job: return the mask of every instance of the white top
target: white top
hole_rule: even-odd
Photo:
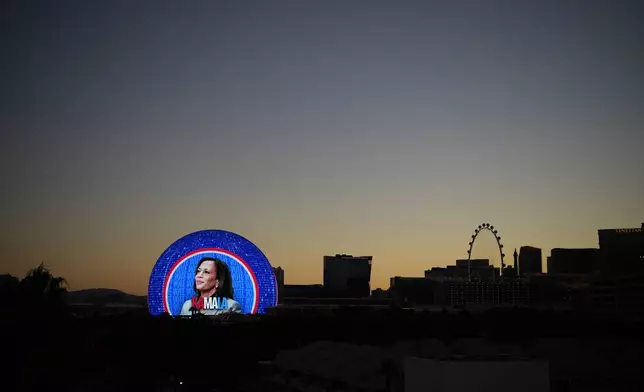
[[[199,313],[206,315],[216,315],[228,313],[242,313],[241,305],[236,301],[231,298],[227,298],[227,309],[201,309]],[[193,312],[189,309],[192,307],[192,301],[193,300],[189,299],[183,304],[180,315],[183,316],[191,316]]]

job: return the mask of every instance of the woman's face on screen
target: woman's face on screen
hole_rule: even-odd
[[[216,268],[213,261],[207,260],[202,263],[198,268],[195,278],[196,287],[198,291],[204,292],[212,290],[216,285]]]

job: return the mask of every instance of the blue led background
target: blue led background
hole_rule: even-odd
[[[255,275],[259,290],[258,313],[265,313],[266,308],[275,306],[277,302],[277,285],[271,265],[263,253],[253,243],[241,236],[234,233],[221,230],[204,230],[189,234],[176,241],[162,253],[152,270],[148,288],[148,302],[149,310],[152,315],[158,315],[164,313],[163,299],[163,288],[166,277],[173,265],[186,255],[194,251],[205,248],[219,248],[233,253],[246,262]],[[196,262],[206,254],[192,256],[178,267],[173,278],[169,283],[169,305],[171,313],[175,315],[179,313],[181,305],[193,295],[192,289]],[[248,275],[234,259],[218,254],[214,256],[221,259],[230,267],[233,278],[235,300],[241,303],[244,312],[249,312],[252,304],[252,284]]]
[[[212,257],[220,259],[229,267],[232,278],[234,293],[234,299],[240,303],[243,313],[250,313],[252,310],[255,293],[253,282],[250,276],[241,264],[233,258],[224,254],[212,252],[207,252],[191,256],[182,263],[176,268],[171,280],[168,283],[168,305],[171,314],[178,315],[185,301],[196,295],[193,289],[196,266],[203,257]]]

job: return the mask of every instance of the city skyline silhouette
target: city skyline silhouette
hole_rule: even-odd
[[[2,165],[0,264],[2,272],[18,276],[42,261],[77,288],[107,287],[144,295],[151,268],[163,250],[177,238],[200,229],[222,229],[242,234],[260,247],[273,265],[284,267],[289,284],[321,283],[323,255],[341,253],[373,256],[372,288],[387,287],[390,276],[422,276],[423,270],[465,257],[469,235],[479,222],[490,222],[499,228],[508,249],[530,244],[549,252],[550,248],[596,248],[598,228],[638,227],[644,216],[642,166],[644,86],[641,71],[642,11],[637,2],[542,2],[527,4],[508,2],[313,2],[200,2],[189,7],[163,1],[154,7],[141,3],[84,4],[64,1],[35,7],[15,2],[1,16],[9,44],[2,47],[4,111],[1,120],[0,158]],[[494,239],[484,236],[472,256],[497,263]]]
[[[644,328],[644,131],[644,2],[635,0],[487,0],[276,0],[8,1],[2,3],[0,58],[0,298],[3,359],[10,364],[0,381],[7,391],[310,392],[511,392],[644,391],[642,332]]]

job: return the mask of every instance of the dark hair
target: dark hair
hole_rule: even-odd
[[[222,260],[211,257],[204,257],[198,263],[195,270],[195,276],[199,268],[204,261],[213,261],[215,268],[215,276],[218,281],[219,279],[219,284],[215,292],[211,297],[224,297],[233,299],[234,290],[232,284],[232,278],[230,270],[226,264]],[[195,281],[193,288],[198,298],[201,294],[197,289]]]

